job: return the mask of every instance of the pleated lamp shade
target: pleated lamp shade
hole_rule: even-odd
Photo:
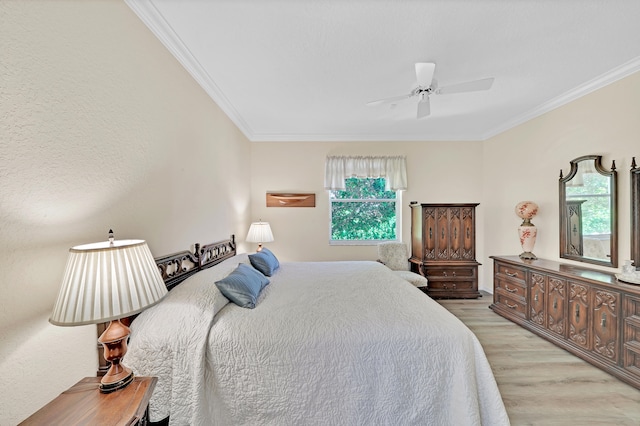
[[[247,233],[246,241],[251,242],[256,242],[261,243],[274,241],[273,233],[268,222],[253,222],[250,227],[248,234]]]
[[[70,326],[106,322],[135,314],[157,303],[167,294],[167,290],[150,250],[144,240],[120,240],[81,245],[70,249],[62,284],[50,321],[53,325]]]

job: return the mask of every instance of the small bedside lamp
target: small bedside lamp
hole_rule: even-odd
[[[246,242],[255,242],[259,243],[256,251],[258,252],[262,250],[262,243],[266,242],[270,242],[274,241],[274,239],[269,223],[267,222],[258,221],[251,224],[249,231],[246,238]]]
[[[67,264],[58,298],[49,322],[59,326],[72,326],[106,322],[110,320],[110,324],[98,340],[104,347],[104,358],[111,363],[111,367],[101,380],[100,392],[107,393],[126,387],[133,379],[133,374],[130,369],[120,364],[121,359],[127,351],[127,340],[131,330],[119,320],[137,313],[157,303],[167,294],[167,290],[157,266],[144,240],[126,240],[114,241],[112,230],[109,230],[109,241],[77,246],[70,249]]]

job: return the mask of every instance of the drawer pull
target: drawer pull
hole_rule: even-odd
[[[433,238],[433,234],[432,229],[433,228],[429,227],[429,239],[432,239]]]
[[[457,240],[457,227],[454,227],[454,240]]]
[[[575,316],[576,320],[579,320],[580,314],[580,305],[576,304],[575,309]]]
[[[602,328],[606,328],[606,313],[603,312],[602,315],[601,322],[601,326]]]
[[[454,272],[452,273],[455,278],[456,275],[456,271],[452,271]]]
[[[466,238],[469,239],[470,237],[470,228],[466,228],[466,235],[467,233]]]
[[[513,273],[511,273],[507,270],[505,270],[505,274],[510,277],[517,277],[518,275],[518,273],[517,272]]]
[[[512,309],[516,309],[518,307],[517,304],[513,305],[512,305],[507,302],[505,302],[506,306]]]
[[[443,276],[447,277],[448,276],[446,271],[443,271]]]
[[[554,298],[553,309],[556,310],[558,306],[557,303],[557,298]]]
[[[514,289],[508,287],[508,285],[505,285],[505,290],[512,293],[516,293],[517,291],[518,290],[514,288]]]
[[[538,302],[539,298],[538,300],[538,294],[537,290],[534,297],[534,301],[537,302]]]

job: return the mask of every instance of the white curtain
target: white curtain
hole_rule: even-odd
[[[386,189],[395,191],[407,189],[406,158],[403,156],[398,156],[366,157],[330,156],[326,158],[325,173],[325,189],[332,190],[345,190],[345,179],[352,177],[367,178],[377,178],[384,177],[386,180]]]

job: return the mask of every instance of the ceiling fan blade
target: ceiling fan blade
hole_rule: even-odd
[[[476,91],[487,90],[491,88],[495,78],[487,78],[484,79],[466,82],[443,87],[437,89],[436,92],[438,94],[450,94]]]
[[[366,103],[367,106],[374,106],[379,105],[385,103],[389,103],[391,102],[404,100],[409,98],[413,96],[413,94],[405,94],[407,95],[398,96],[372,101]]]
[[[417,81],[420,86],[428,87],[432,84],[433,77],[435,70],[435,63],[416,63],[415,66]]]
[[[430,115],[430,101],[428,96],[424,94],[421,94],[421,96],[420,100],[417,105],[417,117],[418,119],[426,117]]]

